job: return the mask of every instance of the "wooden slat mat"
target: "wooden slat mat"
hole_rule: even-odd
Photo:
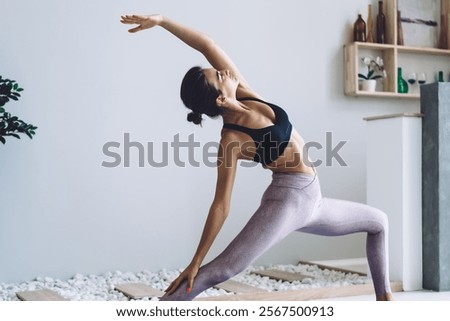
[[[53,291],[45,289],[44,290],[30,291],[17,292],[16,294],[19,299],[23,301],[69,301],[57,293]]]
[[[249,293],[266,292],[266,290],[262,289],[246,284],[231,279],[226,281],[215,286],[213,287],[220,289],[222,289],[226,291],[236,293],[238,294]]]
[[[367,276],[367,274],[359,271],[355,271],[338,267],[329,266],[327,265],[319,264],[312,262],[304,261],[300,260],[298,264],[315,265],[321,269],[325,269],[332,270],[345,273],[350,273],[357,274],[363,276]]]
[[[164,292],[161,291],[153,288],[147,285],[139,283],[128,283],[124,284],[120,284],[115,286],[115,290],[121,292],[126,296],[132,299],[141,299],[145,297],[160,297],[164,295]]]
[[[320,288],[296,290],[251,293],[220,296],[215,296],[200,298],[196,298],[195,301],[297,301],[314,300],[356,296],[361,295],[373,295],[375,301],[375,295],[373,287],[373,284],[364,284],[362,285],[352,285],[341,287],[336,287]],[[401,292],[403,289],[401,282],[391,282],[391,288],[392,292]]]
[[[256,274],[265,277],[265,276],[273,279],[285,281],[289,282],[300,281],[301,281],[306,278],[315,278],[312,276],[306,275],[299,273],[290,272],[274,269],[268,269],[270,270],[266,270],[254,272],[251,273]]]

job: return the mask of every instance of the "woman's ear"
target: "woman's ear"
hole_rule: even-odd
[[[219,95],[216,100],[216,104],[220,107],[225,107],[228,101],[227,100],[225,96],[223,95]]]

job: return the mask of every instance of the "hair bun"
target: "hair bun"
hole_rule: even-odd
[[[190,122],[192,122],[197,125],[201,123],[203,119],[201,114],[200,113],[196,113],[192,112],[188,114],[187,119]]]

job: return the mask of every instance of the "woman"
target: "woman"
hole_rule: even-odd
[[[168,288],[161,300],[190,300],[203,291],[234,276],[243,270],[265,251],[293,231],[298,231],[330,236],[359,232],[367,232],[367,255],[374,283],[377,300],[391,300],[391,293],[388,274],[387,239],[388,228],[386,215],[381,211],[362,204],[334,199],[322,198],[318,178],[314,169],[302,155],[304,141],[293,128],[285,111],[276,105],[265,102],[249,85],[229,57],[208,36],[181,25],[161,15],[137,16],[121,16],[121,23],[138,25],[128,31],[132,33],[158,26],[164,28],[189,46],[203,54],[213,67],[205,69],[196,66],[187,72],[181,86],[181,97],[184,104],[191,110],[187,120],[201,125],[203,113],[211,117],[221,116],[223,125],[217,163],[218,175],[215,196],[210,209],[197,250],[190,264]],[[223,252],[211,262],[201,267],[202,262],[221,228],[229,212],[231,195],[238,159],[254,160],[273,172],[273,180],[263,196],[260,206],[244,228]]]

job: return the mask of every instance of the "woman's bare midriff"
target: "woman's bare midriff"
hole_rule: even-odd
[[[264,167],[274,172],[297,172],[315,175],[315,170],[312,165],[308,166],[311,163],[304,149],[305,143],[302,137],[298,133],[295,129],[293,129],[290,141],[288,145],[285,149],[282,155],[278,157],[275,161],[265,166]]]

